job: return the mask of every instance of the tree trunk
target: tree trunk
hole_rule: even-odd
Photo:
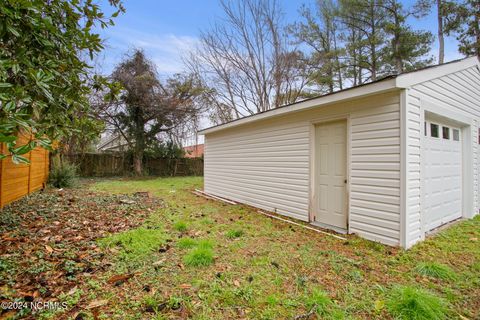
[[[133,156],[134,172],[135,175],[139,176],[143,175],[143,158],[145,147],[145,132],[144,134],[145,126],[145,122],[143,119],[143,111],[139,108],[137,108],[135,118],[135,143]]]
[[[371,77],[372,81],[376,81],[377,77],[377,64],[376,49],[374,44],[371,44]]]
[[[402,58],[400,55],[400,37],[398,33],[397,32],[394,36],[393,40],[393,50],[395,67],[397,74],[399,74],[403,72],[403,63]]]
[[[357,67],[358,63],[357,60],[356,49],[354,48],[352,53],[353,65],[353,86],[357,86],[358,82],[357,81],[358,76],[357,75]]]
[[[399,74],[403,72],[403,63],[402,58],[400,53],[401,39],[400,40],[401,34],[400,36],[401,30],[401,24],[399,16],[398,18],[398,14],[396,11],[395,16],[395,30],[393,42],[394,59],[397,73]]]
[[[328,71],[327,71],[329,79],[328,81],[329,93],[333,93],[334,91],[334,61],[335,61],[333,57],[329,57],[328,60]],[[328,52],[328,54],[331,54],[330,41],[330,37],[328,37],[328,46],[326,52]],[[329,31],[326,32],[329,33]]]
[[[342,70],[340,66],[339,56],[338,52],[337,43],[337,33],[336,28],[333,28],[332,33],[333,31],[333,41],[335,56],[335,67],[337,71],[339,87],[340,91],[341,89],[342,91],[343,87]]]
[[[376,81],[377,77],[377,58],[375,41],[376,39],[376,34],[375,15],[375,11],[376,7],[374,2],[370,2],[370,15],[371,35],[372,39],[370,39],[371,64],[371,77],[372,81]]]
[[[443,22],[442,1],[443,0],[437,0],[437,10],[438,30],[439,49],[439,53],[438,62],[440,64],[444,63],[444,39]]]
[[[143,135],[139,133],[139,134],[136,135],[136,139],[134,151],[133,155],[134,175],[139,176],[143,175],[143,158],[145,146],[144,139]]]
[[[140,176],[143,174],[143,152],[140,153],[136,152],[135,152],[133,156],[133,161],[134,171],[135,175]]]

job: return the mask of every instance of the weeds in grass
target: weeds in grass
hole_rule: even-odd
[[[387,311],[396,319],[413,320],[436,320],[447,319],[448,313],[448,308],[442,299],[429,292],[422,289],[406,286],[395,286],[390,292],[386,302]]]
[[[212,249],[208,247],[200,245],[193,249],[185,255],[183,260],[186,265],[191,266],[207,266],[213,263],[214,261],[214,254]]]
[[[315,309],[316,314],[325,314],[328,308],[332,303],[331,299],[328,297],[327,293],[322,290],[318,289],[314,289],[311,294],[307,296],[305,301],[307,309]]]
[[[154,296],[146,296],[143,300],[143,304],[145,308],[145,311],[155,313],[155,314],[162,310],[163,309],[165,305],[164,303],[160,303],[156,297]]]
[[[197,242],[197,247],[201,248],[212,249],[213,249],[214,245],[214,241],[212,240],[206,239],[202,239]]]
[[[239,288],[235,288],[233,291],[234,295],[239,299],[241,299],[247,302],[252,301],[254,296],[254,290],[250,287],[241,287]]]
[[[183,300],[186,300],[182,297],[178,296],[171,296],[168,301],[168,305],[171,309],[176,310],[180,308],[185,301]]]
[[[191,238],[182,238],[177,241],[177,247],[181,248],[182,249],[189,249],[194,247],[198,245],[197,241]]]
[[[180,232],[185,232],[187,230],[187,226],[186,222],[182,221],[176,221],[174,225],[174,229]]]
[[[296,284],[297,288],[301,288],[301,289],[305,288],[307,281],[308,281],[308,277],[304,275],[297,275],[296,278]]]
[[[478,242],[468,239],[480,237],[478,231],[479,215],[473,226],[463,224],[451,227],[459,232],[446,231],[449,237],[434,237],[408,251],[398,250],[352,236],[346,242],[308,236],[299,231],[292,238],[288,228],[266,219],[257,219],[251,209],[225,205],[191,197],[190,190],[194,184],[201,185],[201,181],[189,179],[188,190],[179,181],[159,179],[102,183],[104,190],[119,192],[150,191],[152,195],[161,197],[166,205],[160,210],[152,212],[152,226],[165,224],[169,226],[168,235],[174,242],[174,249],[160,256],[146,257],[140,261],[147,267],[139,270],[148,274],[136,277],[125,288],[136,290],[135,298],[127,298],[138,302],[125,303],[126,298],[113,299],[105,311],[120,318],[151,318],[160,317],[171,318],[185,313],[200,319],[247,317],[257,319],[295,318],[307,315],[311,318],[327,319],[342,318],[410,318],[394,311],[391,295],[395,282],[410,283],[419,276],[414,269],[422,258],[449,265],[448,258],[460,261],[455,269],[457,277],[456,281],[445,281],[440,285],[436,282],[424,281],[417,286],[438,288],[438,295],[451,311],[473,319],[477,315],[478,302],[468,289],[478,286],[477,276],[480,269],[480,262],[469,258],[478,254]],[[211,267],[192,267],[185,263],[187,255],[203,249],[222,259],[207,262]],[[164,309],[157,314],[151,312],[144,314],[141,295],[155,296]],[[179,287],[182,283],[192,285],[195,296],[189,303],[189,294],[182,296]],[[154,272],[150,266],[152,261],[161,261],[164,257],[170,261]],[[173,225],[180,220],[186,222],[187,232],[179,232]],[[152,290],[139,291],[146,280]],[[234,231],[241,229],[245,233],[235,240]],[[176,268],[180,261],[188,268],[180,270]],[[104,292],[100,291],[96,299],[105,299]],[[193,265],[203,265],[196,256]],[[286,237],[284,242],[276,241],[280,235]],[[82,295],[82,300],[89,301],[94,299]],[[164,293],[168,291],[168,296],[175,295],[170,301]],[[207,240],[192,235],[206,235]],[[410,317],[423,320],[433,317]],[[325,291],[311,289],[322,286]],[[124,251],[123,245],[119,245],[116,249]],[[182,310],[172,311],[171,306]],[[153,282],[149,272],[156,278]],[[169,192],[176,188],[176,194]],[[157,306],[153,300],[152,309]],[[117,268],[117,260],[112,267]],[[391,250],[395,254],[386,254]],[[255,280],[249,280],[251,274]],[[271,264],[276,263],[279,269]]]
[[[359,270],[358,269],[354,269],[349,272],[348,273],[346,276],[349,280],[357,283],[361,283],[362,282],[364,278],[362,272]]]
[[[323,319],[343,319],[344,317],[343,313],[338,307],[330,298],[326,292],[317,288],[316,288],[311,291],[311,293],[304,298],[306,308],[309,312],[313,311],[315,313]]]
[[[243,230],[237,229],[233,230],[230,230],[226,232],[226,237],[230,239],[238,238],[242,236],[244,234]]]
[[[365,243],[366,247],[373,250],[377,252],[384,252],[385,250],[385,246],[380,243],[373,241],[365,241]]]
[[[194,248],[205,249],[209,250],[213,249],[214,243],[212,240],[205,239],[199,240],[194,239],[190,238],[182,238],[177,241],[177,247],[178,247],[182,249],[190,249]]]
[[[472,270],[478,272],[480,272],[480,260],[479,262],[475,262],[471,267]]]
[[[215,221],[209,218],[204,218],[199,221],[202,225],[209,226],[211,226],[215,225]]]
[[[126,232],[116,234],[100,240],[100,244],[105,247],[112,247],[117,246],[121,248],[120,254],[120,258],[126,261],[135,261],[139,259],[144,258],[156,250],[165,243],[166,237],[162,229],[147,229],[143,227],[130,230]]]
[[[434,262],[423,262],[418,265],[415,269],[416,272],[424,276],[426,276],[444,280],[453,280],[457,277],[454,271],[446,265]]]
[[[279,304],[280,300],[281,301],[277,295],[273,294],[269,295],[268,295],[265,300],[267,304],[271,306],[275,306]]]

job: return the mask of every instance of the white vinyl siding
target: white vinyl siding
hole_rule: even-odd
[[[422,209],[421,200],[421,183],[420,178],[422,173],[421,160],[421,137],[424,133],[424,118],[421,112],[420,102],[419,98],[411,94],[411,90],[407,90],[407,116],[406,123],[407,127],[406,131],[407,137],[406,139],[407,143],[406,149],[407,155],[407,173],[406,192],[407,202],[406,206],[407,218],[406,216],[407,239],[406,243],[407,247],[424,238],[421,221],[421,213]]]
[[[257,126],[253,129],[243,127],[205,136],[205,192],[220,196],[263,209],[283,214],[303,220],[308,220],[309,160],[309,131],[305,123],[283,121],[283,123],[277,123],[269,121],[263,121],[267,124]]]
[[[366,238],[392,245],[399,245],[400,222],[400,138],[399,93],[395,92],[324,106],[314,109],[257,121],[252,123],[207,134],[205,138],[205,192],[306,221],[309,221],[310,199],[310,177],[311,133],[314,122],[341,115],[351,118],[348,132],[350,167],[349,231]]]
[[[386,104],[361,111],[351,113],[351,159],[350,220],[349,231],[358,234],[368,239],[392,245],[399,245],[400,223],[400,124],[399,102],[398,95]]]
[[[422,228],[421,186],[420,179],[421,175],[420,150],[420,138],[424,133],[424,118],[421,114],[421,99],[427,99],[440,107],[449,109],[455,112],[472,119],[472,145],[474,182],[473,199],[474,212],[478,212],[479,205],[478,192],[478,121],[480,117],[480,73],[477,67],[475,66],[415,85],[408,90],[408,114],[407,127],[408,143],[407,147],[408,157],[407,175],[408,179],[407,188],[408,203],[407,210],[407,248],[425,237]]]

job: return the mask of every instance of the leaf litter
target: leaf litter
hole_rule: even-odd
[[[85,188],[76,189],[50,189],[32,194],[3,208],[0,212],[0,301],[58,301],[62,294],[70,296],[76,291],[76,287],[108,269],[109,263],[105,257],[106,253],[97,246],[96,240],[110,234],[125,231],[141,225],[153,210],[163,206],[162,201],[152,197],[147,193],[141,192],[131,195],[122,194],[118,195],[91,191]],[[106,283],[118,286],[130,279],[134,274],[122,274],[111,277]],[[107,305],[107,300],[79,301],[85,310]],[[0,318],[7,315],[11,316],[11,310],[0,310]],[[34,318],[34,314],[21,314],[22,318]]]

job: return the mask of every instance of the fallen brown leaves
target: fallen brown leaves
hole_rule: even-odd
[[[91,309],[99,307],[107,304],[108,302],[108,300],[95,300],[91,302],[86,306],[86,309]]]
[[[141,224],[153,209],[161,206],[161,202],[144,193],[132,195],[115,195],[98,193],[83,188],[59,191],[52,189],[34,194],[14,203],[0,211],[0,261],[8,267],[0,269],[0,301],[19,299],[27,301],[57,301],[61,293],[70,295],[77,285],[105,270],[108,266],[104,259],[104,252],[96,245],[96,240],[110,233],[115,233],[130,229]],[[107,282],[118,286],[133,276],[132,274],[114,276]],[[104,305],[109,301],[97,300],[84,305],[86,309],[93,309]],[[5,315],[0,312],[0,318]]]
[[[118,286],[125,282],[129,279],[135,275],[133,274],[123,274],[119,275],[115,275],[108,279],[107,283],[112,284],[113,284],[116,286]]]

